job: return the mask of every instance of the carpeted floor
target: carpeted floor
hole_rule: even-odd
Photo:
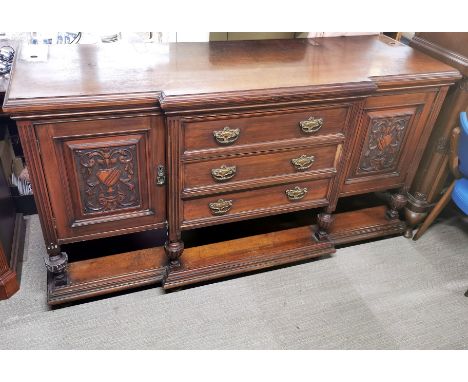
[[[45,250],[37,215],[28,219],[25,260],[20,291],[9,300],[0,301],[0,349],[468,349],[468,298],[463,295],[468,287],[468,221],[458,216],[438,222],[417,243],[402,237],[387,239],[340,249],[333,257],[166,294],[155,288],[53,310],[47,308],[45,292],[45,273],[42,260]]]

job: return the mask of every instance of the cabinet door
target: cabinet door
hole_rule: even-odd
[[[341,191],[342,195],[382,190],[399,187],[410,183],[413,171],[409,171],[412,166],[416,166],[420,158],[421,139],[427,139],[427,131],[426,126],[436,92],[428,92],[426,93],[415,93],[370,97],[366,102],[363,112],[355,130],[350,129],[354,140],[353,148],[348,155],[348,166],[347,175]]]
[[[140,116],[89,120],[66,121],[35,125],[49,194],[55,221],[56,229],[60,243],[111,235],[158,227],[165,225],[165,187],[158,184],[158,165],[164,165],[164,126],[161,116]]]

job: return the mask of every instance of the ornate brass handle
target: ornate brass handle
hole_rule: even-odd
[[[232,178],[236,175],[237,167],[235,166],[231,166],[223,165],[219,168],[216,168],[211,170],[212,177],[216,180],[219,181],[224,181],[228,180]]]
[[[293,189],[287,189],[285,192],[289,200],[293,201],[302,199],[307,194],[308,190],[307,188],[301,188],[298,186],[297,186]]]
[[[231,208],[233,204],[233,200],[228,200],[218,199],[218,201],[209,203],[209,207],[213,215],[223,215],[227,213]]]
[[[319,118],[311,117],[307,120],[299,122],[299,124],[303,132],[308,134],[318,132],[321,128],[323,125],[323,118]]]
[[[296,169],[297,170],[306,170],[310,168],[314,162],[316,157],[312,156],[314,155],[308,156],[304,154],[297,158],[291,159],[291,162]]]
[[[234,142],[238,139],[240,132],[240,128],[235,128],[233,129],[227,126],[222,129],[223,130],[213,131],[214,139],[220,144],[230,144]]]

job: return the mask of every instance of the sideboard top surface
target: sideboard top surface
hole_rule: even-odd
[[[20,107],[42,110],[53,108],[72,98],[78,103],[88,101],[92,98],[119,96],[125,95],[129,99],[161,94],[166,98],[206,94],[230,93],[303,87],[308,88],[357,83],[375,85],[396,78],[400,81],[424,81],[430,78],[439,78],[447,82],[457,78],[459,74],[455,69],[411,48],[382,36],[360,36],[310,39],[212,42],[206,43],[136,44],[86,45],[55,45],[41,47],[45,51],[43,60],[36,62],[25,60],[25,48],[18,55],[9,89],[5,101],[5,110],[15,112]]]

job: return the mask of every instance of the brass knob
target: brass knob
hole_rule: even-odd
[[[230,144],[235,142],[238,138],[240,134],[240,130],[239,128],[235,128],[233,129],[229,127],[224,127],[222,130],[214,131],[213,132],[214,137],[216,141],[220,144]]]
[[[211,170],[212,177],[216,180],[219,181],[224,181],[228,180],[232,178],[236,175],[237,167],[235,166],[231,166],[223,165],[219,168],[216,168]]]
[[[297,158],[295,158],[291,159],[291,162],[296,169],[297,170],[306,170],[310,168],[315,161],[315,157],[313,155],[309,156],[308,156],[304,154]]]
[[[233,202],[232,200],[228,200],[218,199],[218,201],[209,203],[208,205],[213,215],[223,215],[225,214],[232,208]]]
[[[301,188],[298,186],[297,186],[293,189],[287,189],[285,192],[289,200],[293,201],[302,199],[307,194],[308,190],[307,188]]]
[[[303,121],[299,122],[299,124],[303,132],[309,134],[314,133],[319,131],[323,125],[323,118],[310,117],[308,120]]]

